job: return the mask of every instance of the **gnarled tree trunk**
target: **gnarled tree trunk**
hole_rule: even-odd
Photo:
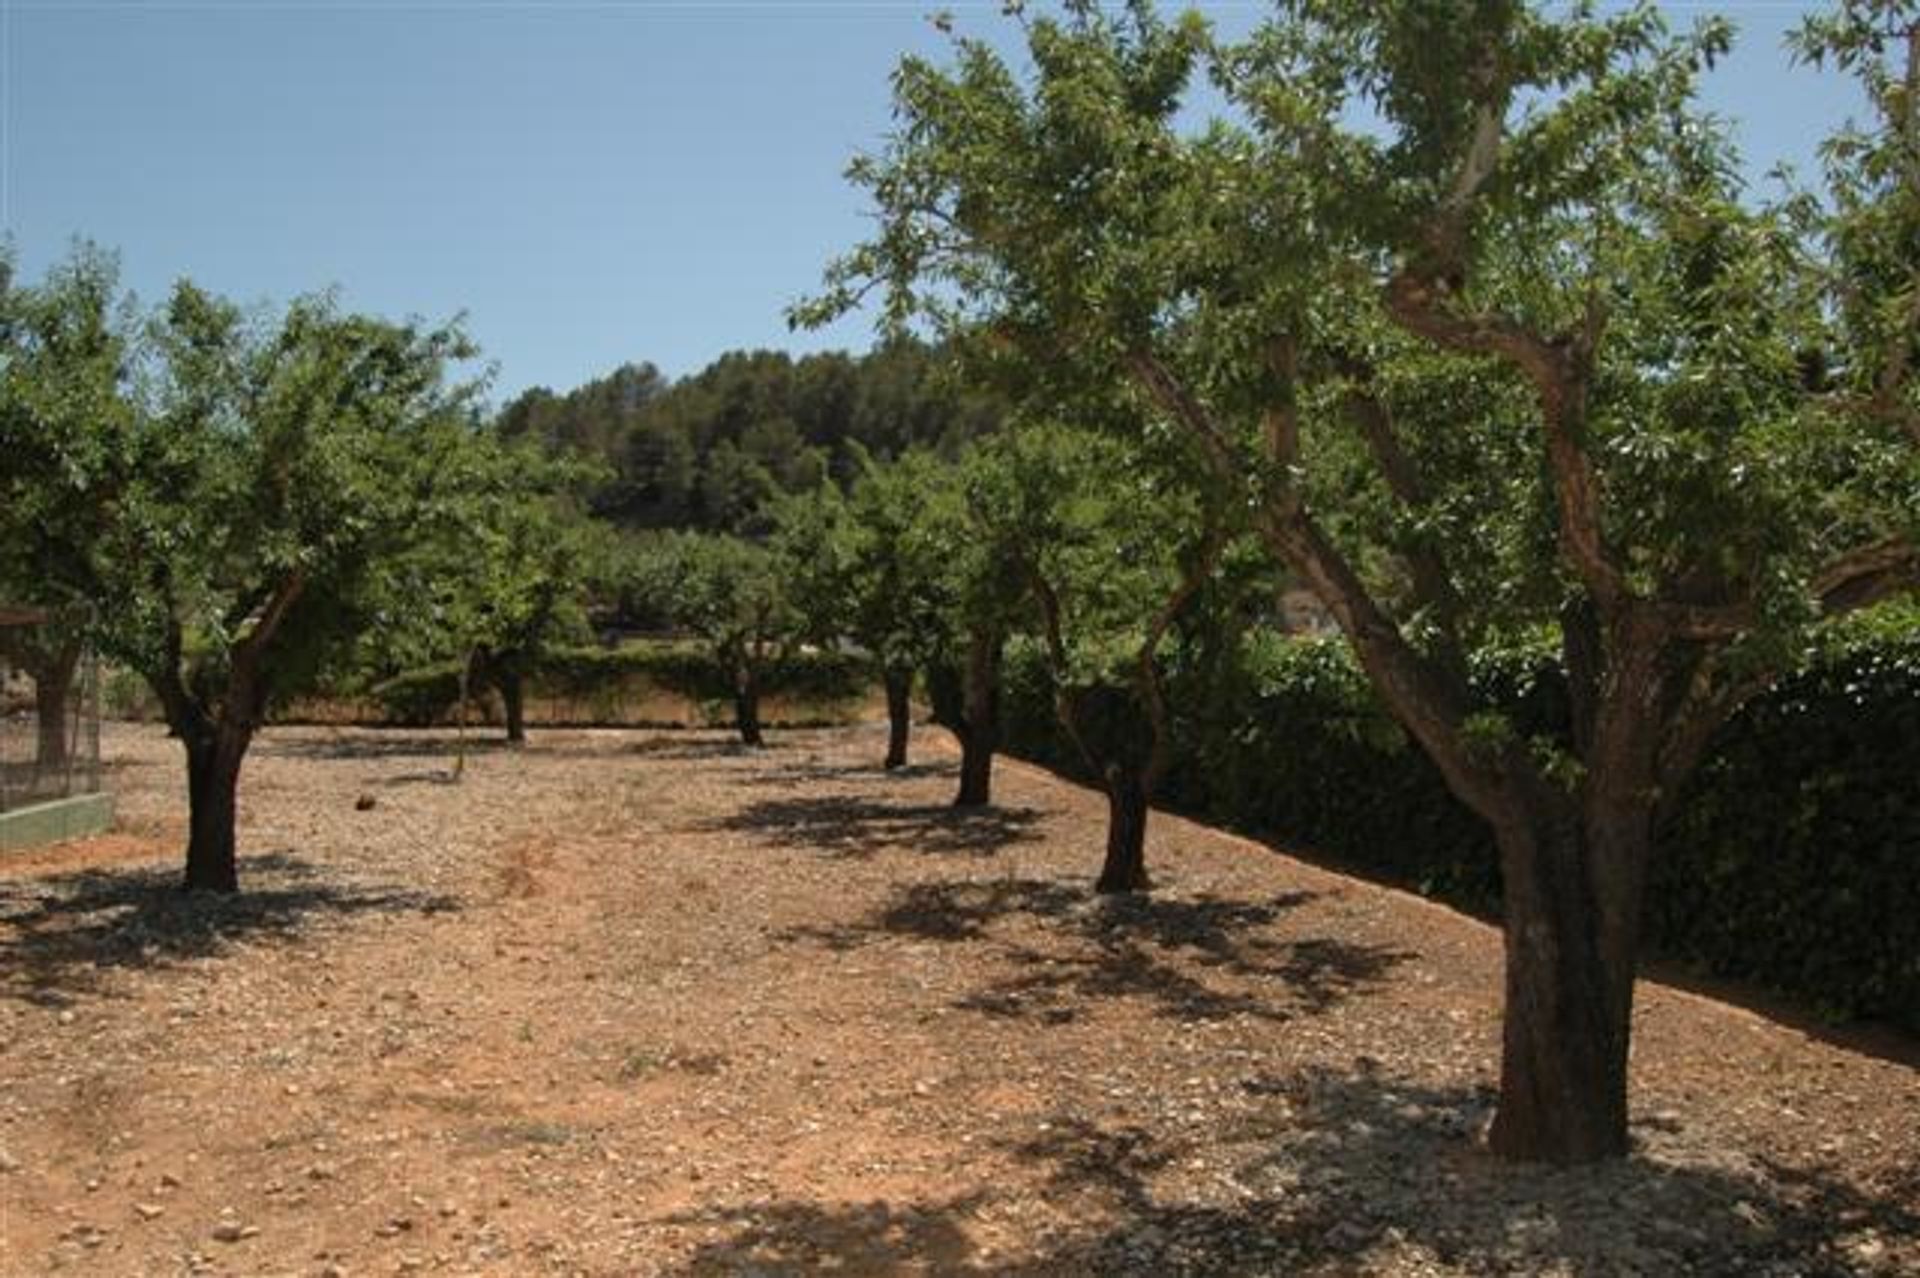
[[[216,722],[181,736],[187,753],[190,817],[184,886],[187,890],[231,893],[238,890],[236,843],[237,787],[241,766],[253,732],[250,726]]]
[[[1627,1070],[1643,884],[1651,842],[1651,815],[1647,804],[1595,799],[1590,793],[1583,804],[1570,796],[1530,805],[1526,819],[1496,823],[1504,881],[1505,1002],[1500,1097],[1488,1141],[1503,1158],[1570,1165],[1623,1156],[1628,1147]]]
[[[764,745],[759,706],[760,694],[757,677],[751,668],[743,665],[735,672],[735,717],[737,730],[743,743],[751,747],[760,747]]]
[[[507,743],[512,746],[524,745],[526,740],[524,679],[520,671],[511,665],[503,665],[496,670],[495,682],[500,692],[503,704]]]
[[[908,761],[908,748],[911,725],[911,670],[888,668],[883,675],[886,696],[889,726],[888,744],[884,767],[890,770],[905,766]]]
[[[1150,890],[1151,882],[1145,866],[1145,837],[1150,809],[1148,789],[1139,770],[1112,763],[1106,770],[1104,782],[1109,804],[1109,819],[1105,859],[1102,871],[1095,885],[1096,892],[1106,894],[1142,892]]]
[[[954,802],[955,807],[985,806],[990,803],[993,758],[997,745],[998,682],[1001,643],[998,635],[978,630],[969,637],[965,674],[963,719],[958,729],[962,751],[960,783]]]

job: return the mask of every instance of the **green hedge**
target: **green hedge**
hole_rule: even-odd
[[[529,718],[535,718],[544,702],[565,701],[573,707],[569,720],[597,723],[628,722],[626,708],[654,690],[710,708],[710,719],[731,717],[732,678],[698,646],[684,643],[640,642],[613,648],[560,648],[543,655],[526,681]],[[808,650],[769,664],[764,677],[763,696],[809,707],[808,721],[830,721],[842,717],[847,703],[868,694],[877,678],[868,660],[854,654]],[[390,723],[415,726],[447,722],[457,711],[459,664],[451,662],[407,672],[376,685],[368,693]],[[485,715],[497,718],[497,710],[482,687],[469,690]]]
[[[1650,883],[1646,934],[1654,951],[1712,973],[1780,989],[1839,1016],[1872,1016],[1920,1029],[1920,623],[1909,613],[1863,622],[1844,632],[1795,676],[1730,722],[1690,786],[1679,819],[1660,837]],[[1434,766],[1382,709],[1342,643],[1255,634],[1228,653],[1190,655],[1171,664],[1177,759],[1161,800],[1206,819],[1303,847],[1475,910],[1498,913],[1497,858],[1484,823],[1452,797]],[[1004,740],[1010,751],[1071,772],[1075,761],[1053,722],[1046,664],[1037,650],[1015,645],[1005,665]],[[1556,732],[1565,721],[1564,679],[1536,652],[1510,654],[1476,671],[1476,678],[1514,707],[1524,732]]]

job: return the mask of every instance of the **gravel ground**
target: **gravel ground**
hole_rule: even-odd
[[[480,750],[454,784],[444,735],[276,728],[258,742],[242,780],[243,897],[209,902],[173,893],[184,814],[179,750],[152,728],[113,727],[107,740],[119,831],[0,864],[0,1269],[9,1274],[662,1274],[667,1273],[1888,1274],[1920,1272],[1920,1073],[1911,1041],[1823,1035],[1651,982],[1642,985],[1634,1064],[1635,1157],[1604,1170],[1554,1173],[1493,1163],[1475,1143],[1490,1110],[1498,1028],[1498,934],[1451,912],[1177,819],[1156,816],[1148,853],[1160,890],[1137,903],[1093,900],[1104,804],[1034,769],[1004,764],[992,812],[953,814],[951,754],[926,733],[918,767],[883,774],[879,730],[775,734],[773,749],[744,753],[718,733],[538,732],[526,751]]]

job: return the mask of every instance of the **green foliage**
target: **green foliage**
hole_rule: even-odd
[[[1123,438],[1036,422],[1003,432],[976,448],[964,475],[968,506],[979,541],[999,546],[1014,577],[1008,584],[1024,594],[1057,687],[1056,709],[1070,741],[1100,769],[1117,763],[1157,781],[1159,744],[1167,710],[1158,670],[1173,624],[1214,572],[1227,533],[1224,513],[1166,460]]]
[[[1800,994],[1837,1013],[1877,1015],[1920,1030],[1920,797],[1912,781],[1920,768],[1920,611],[1874,617],[1827,640],[1806,666],[1723,728],[1655,862],[1648,928],[1664,950],[1718,973],[1752,979]]]
[[[646,641],[610,648],[556,646],[543,651],[526,671],[531,702],[552,699],[586,710],[580,722],[619,723],[632,719],[622,708],[646,704],[649,691],[657,690],[704,707],[717,707],[735,694],[732,672],[716,663],[710,650],[698,644]],[[871,692],[876,672],[868,661],[853,654],[803,649],[769,660],[761,674],[764,694],[793,704],[807,720],[841,721],[848,705]],[[459,696],[459,663],[446,662],[402,673],[373,686],[369,692],[389,723],[421,727],[450,721]]]
[[[762,507],[780,495],[812,491],[826,478],[848,481],[857,471],[852,449],[889,457],[919,447],[953,455],[969,440],[994,427],[999,411],[989,398],[966,390],[947,374],[939,354],[913,341],[901,339],[858,358],[836,353],[793,358],[777,351],[730,352],[691,377],[670,384],[652,365],[629,365],[563,396],[540,387],[524,393],[503,409],[497,422],[504,438],[541,440],[551,448],[593,458],[606,472],[586,489],[593,510],[625,528],[695,528],[712,531],[763,532]]]
[[[465,427],[436,434],[418,486],[414,536],[405,548],[375,565],[366,608],[372,624],[353,659],[356,668],[384,673],[474,656],[483,672],[496,675],[528,667],[549,643],[583,640],[586,633],[585,597],[589,579],[606,553],[605,530],[587,520],[571,493],[598,473],[578,458],[555,456],[534,441],[505,441],[493,432]]]
[[[110,529],[134,425],[133,406],[127,393],[127,372],[137,347],[137,321],[119,295],[117,260],[98,248],[82,242],[38,283],[23,285],[12,279],[11,259],[0,253],[0,454],[7,462],[0,470],[0,600],[57,607],[88,600],[96,595],[96,562]]]
[[[1911,781],[1920,765],[1920,613],[1884,608],[1863,616],[1804,657],[1804,667],[1725,726],[1655,852],[1646,927],[1654,950],[1708,971],[1781,989],[1838,1015],[1877,1017],[1920,1030],[1920,804]],[[1341,641],[1293,640],[1255,629],[1214,662],[1182,657],[1175,666],[1175,765],[1163,789],[1169,803],[1223,824],[1268,836],[1474,909],[1499,911],[1499,864],[1485,825],[1450,793],[1440,774],[1386,712]],[[1010,646],[1004,676],[1003,725],[1008,749],[1072,773],[1082,766],[1053,717],[1051,680],[1044,654],[1030,641]],[[1536,650],[1519,646],[1486,663],[1476,677],[1489,699],[1510,706],[1522,732],[1552,738],[1565,731],[1564,676]]]
[[[913,450],[885,463],[862,450],[855,452],[859,468],[845,504],[844,576],[838,590],[845,603],[845,632],[890,670],[912,670],[922,667],[951,646],[957,583],[951,569],[956,548],[966,540],[965,516],[955,469],[927,451]]]
[[[623,589],[631,594],[637,612],[663,617],[668,623],[700,637],[721,664],[732,669],[763,660],[799,642],[806,621],[788,591],[780,559],[763,545],[727,535],[673,531],[630,542]]]
[[[176,729],[223,720],[252,722],[270,698],[298,690],[365,624],[373,568],[411,544],[423,512],[421,490],[461,433],[471,391],[445,382],[447,364],[472,353],[463,335],[344,314],[326,297],[297,300],[277,322],[250,314],[183,281],[145,325],[116,297],[112,259],[84,246],[39,285],[5,293],[0,442],[9,460],[4,504],[6,573],[41,583],[39,589],[92,603],[106,651],[151,681]]]

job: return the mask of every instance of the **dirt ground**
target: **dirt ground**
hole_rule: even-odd
[[[746,754],[717,733],[539,732],[527,751],[481,750],[454,785],[444,735],[276,729],[258,742],[242,780],[243,897],[200,901],[173,892],[184,813],[180,754],[155,729],[118,727],[106,742],[121,831],[0,865],[0,1269],[9,1274],[783,1274],[1920,1273],[1920,1071],[1910,1042],[1819,1034],[1649,982],[1642,987],[1634,1064],[1635,1157],[1599,1171],[1557,1173],[1494,1164],[1474,1143],[1489,1112],[1498,1033],[1498,935],[1472,920],[1177,819],[1156,816],[1148,853],[1160,887],[1149,901],[1091,899],[1104,807],[1096,798],[1025,766],[1003,765],[992,812],[953,814],[951,754],[925,732],[920,766],[883,774],[879,730],[775,734],[771,750]]]

